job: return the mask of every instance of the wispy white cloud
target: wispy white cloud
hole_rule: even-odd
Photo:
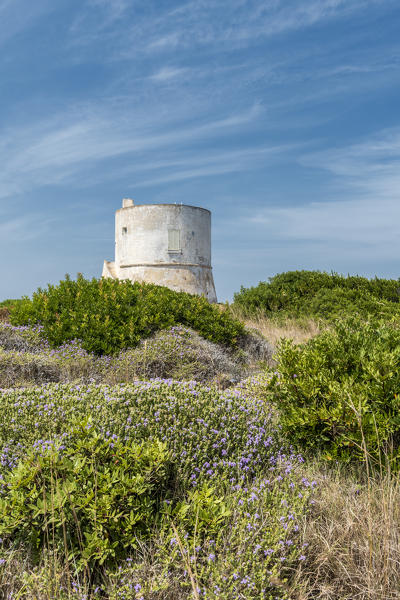
[[[120,22],[125,16],[133,4],[128,0],[87,0],[83,2],[80,10],[76,15],[69,27],[70,41],[74,44],[80,46],[90,45],[97,42],[103,38],[105,42],[122,36],[119,29]]]
[[[154,39],[148,43],[147,48],[148,50],[168,48],[174,48],[179,45],[180,39],[180,35],[178,31],[176,31],[171,33],[163,35]]]
[[[316,200],[306,204],[282,207],[276,206],[263,208],[247,220],[257,228],[262,228],[275,239],[298,241],[304,243],[318,243],[330,248],[332,256],[348,253],[350,248],[359,250],[366,246],[374,248],[374,257],[391,259],[400,249],[400,129],[395,128],[380,133],[363,142],[348,147],[308,154],[300,159],[301,164],[312,169],[322,169],[331,173],[331,188],[327,184],[321,191],[325,196],[325,201]]]
[[[89,8],[93,8],[94,9],[99,8],[104,10],[108,21],[114,21],[122,17],[131,4],[130,0],[88,0],[87,4]]]
[[[0,0],[0,44],[4,43],[31,26],[41,17],[45,14],[54,10],[54,3],[49,0],[36,0],[33,2],[26,2],[26,0]]]
[[[163,6],[155,0],[148,0],[148,11],[140,10],[140,4],[133,3],[128,0],[85,0],[70,29],[71,42],[83,45],[101,43],[107,46],[107,59],[114,60],[120,58],[136,57],[143,52],[158,53],[175,52],[178,48],[187,49],[203,46],[221,45],[230,48],[251,45],[258,40],[307,28],[336,19],[346,18],[360,11],[366,12],[369,8],[383,4],[383,0],[263,0],[231,0],[227,3],[210,0],[194,0],[187,3]],[[384,0],[387,6],[394,5],[397,0]],[[121,30],[120,26],[122,18],[126,20],[126,26]],[[132,19],[125,19],[129,14]]]
[[[231,0],[228,10],[222,5],[211,0],[194,0],[161,14],[157,22],[147,29],[146,24],[141,23],[140,27],[145,29],[146,46],[148,50],[159,50],[174,49],[178,46],[191,46],[196,44],[252,42],[260,37],[267,37],[302,29],[333,19],[344,18],[358,11],[366,11],[370,6],[382,4],[382,0],[270,0],[261,3],[257,0]],[[140,34],[139,30],[135,29],[135,34]],[[394,0],[387,0],[392,5]],[[224,19],[220,19],[223,12]]]
[[[46,234],[55,220],[50,218],[45,219],[32,215],[25,215],[23,216],[5,218],[3,217],[0,223],[0,238],[2,245],[7,244],[15,244],[19,245],[39,238]]]
[[[122,92],[138,96],[151,107],[157,104],[151,95],[159,92],[172,94],[174,89],[186,97],[187,105],[213,98],[214,103],[264,87],[262,95],[257,92],[255,98],[267,96],[269,109],[274,112],[274,123],[276,130],[291,121],[290,127],[309,127],[310,119],[326,123],[327,117],[323,112],[313,111],[312,115],[296,117],[292,107],[307,107],[322,101],[328,104],[335,98],[364,93],[378,86],[393,85],[393,72],[399,69],[399,48],[383,48],[380,53],[368,52],[368,47],[360,43],[364,51],[359,53],[357,41],[350,52],[332,38],[316,52],[314,46],[305,44],[293,53],[283,47],[281,52],[259,57],[249,56],[247,64],[243,64],[242,55],[231,53],[266,41],[275,43],[279,34],[290,34],[306,28],[346,18],[355,18],[383,5],[383,0],[261,0],[230,0],[229,5],[213,0],[192,0],[186,3],[176,2],[161,4],[153,0],[148,0],[147,10],[140,9],[141,3],[133,3],[126,0],[86,0],[71,31],[71,42],[79,45],[78,52],[72,52],[73,61],[85,61],[87,47],[83,52],[81,44],[96,47],[96,51],[90,53],[90,60],[119,63],[122,69],[119,75],[104,82],[108,92],[115,94]],[[226,51],[231,55],[227,58],[209,60],[210,53],[218,52],[223,58]],[[384,0],[387,7],[394,6],[397,0]],[[354,32],[356,38],[363,33]],[[278,93],[290,87],[286,93]]]
[[[398,171],[398,162],[400,158],[400,127],[395,127],[382,131],[359,143],[353,144],[345,148],[330,149],[304,155],[300,160],[303,165],[324,169],[338,175],[354,178],[354,184],[362,186],[364,181],[370,186],[372,178],[385,178],[390,174],[395,175]]]
[[[184,68],[171,67],[167,66],[158,70],[157,72],[150,76],[150,80],[151,79],[157,82],[163,82],[161,83],[167,82],[173,79],[175,79],[184,75],[188,72],[188,69]]]
[[[73,180],[75,185],[79,186],[80,178],[86,170],[100,164],[103,161],[131,155],[137,158],[146,152],[156,153],[168,147],[185,153],[188,146],[216,138],[220,139],[255,123],[262,110],[261,106],[255,104],[242,111],[219,118],[205,120],[204,116],[196,120],[192,118],[190,122],[179,122],[179,108],[166,119],[164,115],[154,119],[148,112],[136,113],[123,113],[105,112],[101,115],[88,109],[81,114],[62,114],[29,128],[13,128],[2,132],[0,148],[0,159],[2,166],[0,177],[0,197],[5,197],[29,189],[51,184],[59,184]],[[105,170],[108,174],[113,169],[110,163]]]
[[[273,208],[261,210],[253,217],[249,221],[268,230],[274,239],[286,240],[290,239],[305,242],[325,242],[334,252],[340,252],[340,244],[345,243],[355,246],[362,244],[384,244],[386,251],[388,246],[399,248],[400,238],[399,226],[400,216],[400,206],[399,199],[394,196],[386,196],[377,201],[369,195],[362,197],[348,197],[344,200],[338,200],[329,202],[314,202],[304,205],[285,208]],[[334,243],[339,244],[335,249]]]
[[[255,148],[224,152],[207,152],[205,156],[197,154],[190,158],[165,161],[160,161],[147,166],[147,170],[154,171],[151,178],[135,180],[134,186],[138,188],[151,186],[203,177],[207,177],[229,173],[235,173],[257,169],[281,159],[283,153],[287,155],[299,146],[293,145],[271,146],[269,147]],[[146,170],[146,165],[140,165],[135,169],[143,174]],[[129,170],[134,173],[135,168]]]

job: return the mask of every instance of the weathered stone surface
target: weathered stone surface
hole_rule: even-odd
[[[123,199],[123,208],[116,211],[115,228],[116,249],[114,262],[104,261],[102,276],[135,281],[143,281],[166,286],[177,291],[183,291],[204,296],[211,302],[217,302],[211,266],[211,212],[203,208],[185,205],[168,204],[136,205],[129,199]]]

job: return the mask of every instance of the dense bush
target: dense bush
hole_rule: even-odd
[[[344,314],[350,314],[359,313],[365,315],[372,315],[387,318],[400,316],[400,280],[370,279],[357,276],[344,276],[334,273],[329,274],[317,271],[293,271],[276,275],[267,282],[260,282],[257,287],[246,288],[242,287],[240,292],[234,295],[234,305],[240,309],[246,314],[250,315],[260,312],[268,314],[279,314],[283,316],[310,317],[333,319]]]
[[[21,300],[13,300],[10,299],[0,302],[0,324],[3,320],[3,322],[8,322],[10,318],[10,313],[11,309],[15,307],[17,304],[21,302]]]
[[[53,346],[58,346],[67,341],[74,339],[80,339],[84,348],[88,351],[98,354],[113,354],[124,348],[136,346],[142,338],[146,338],[156,331],[180,324],[191,327],[200,333],[206,339],[229,346],[236,346],[239,336],[244,333],[243,325],[231,317],[228,312],[210,304],[205,298],[181,292],[175,292],[165,287],[143,283],[105,279],[88,281],[79,275],[76,281],[67,278],[56,286],[51,285],[45,290],[40,289],[34,293],[32,299],[25,298],[12,310],[11,321],[14,325],[41,324],[46,337]]]
[[[104,372],[103,378],[113,382],[130,381],[135,377],[146,378],[172,378],[178,380],[195,380],[199,382],[204,382],[208,381],[226,383],[239,380],[246,373],[248,366],[244,360],[239,360],[238,354],[233,355],[221,346],[203,338],[192,330],[179,325],[157,333],[147,340],[141,341],[136,348],[123,351],[111,360]]]
[[[152,380],[117,386],[50,385],[20,390],[3,391],[0,418],[0,458],[3,478],[0,482],[6,534],[0,548],[0,579],[4,593],[10,594],[10,576],[2,578],[3,573],[10,573],[13,549],[30,556],[32,544],[48,531],[47,543],[52,551],[53,527],[61,521],[45,523],[40,494],[44,482],[50,492],[53,482],[71,479],[71,505],[66,492],[45,502],[59,515],[63,511],[71,517],[71,507],[76,507],[78,520],[87,535],[80,547],[75,547],[74,556],[58,552],[73,570],[74,560],[100,561],[99,553],[112,562],[114,550],[119,557],[128,556],[115,567],[115,596],[103,590],[71,594],[71,598],[105,598],[137,600],[141,597],[157,600],[189,598],[193,584],[189,576],[190,569],[202,597],[217,600],[236,598],[273,600],[287,598],[287,580],[306,553],[300,544],[301,520],[308,509],[313,483],[297,474],[302,458],[283,448],[269,405],[251,394],[259,383],[254,380],[223,392],[191,382]],[[130,543],[122,527],[130,524],[130,511],[140,479],[140,458],[135,454],[138,447],[147,448],[154,459],[143,463],[145,518],[138,528],[139,548],[134,525],[130,529]],[[166,463],[158,460],[157,439],[166,445],[166,461],[174,464],[174,486],[167,485]],[[98,506],[108,503],[107,520],[97,525],[107,532],[96,547],[98,535],[93,537],[95,514],[102,519]],[[18,591],[24,600],[35,597],[33,584],[37,584],[40,564],[36,563],[34,582],[28,584],[27,576]],[[152,511],[154,522],[149,540],[146,536],[148,511]],[[45,597],[66,598],[59,586]],[[72,542],[76,523],[73,514],[68,522]],[[95,508],[93,495],[97,486],[103,497]],[[112,570],[101,573],[106,586]],[[62,447],[62,456],[54,455],[52,448]],[[157,500],[164,498],[163,508],[158,509]],[[84,435],[75,423],[82,423]],[[43,524],[45,531],[35,536]],[[147,493],[154,482],[150,499]],[[89,414],[91,427],[86,430]],[[12,501],[16,509],[8,510]],[[22,530],[16,526],[19,517]]]
[[[106,440],[92,431],[89,423],[75,431],[69,444],[53,443],[49,440],[38,440],[17,467],[6,475],[3,481],[3,490],[0,494],[0,535],[5,541],[9,538],[18,544],[28,544],[36,553],[49,545],[58,547],[59,551],[72,556],[82,567],[88,565],[92,567],[124,557],[141,540],[149,537],[160,510],[162,500],[170,490],[172,467],[165,445],[158,442],[143,444],[125,444],[115,440]]]
[[[223,471],[236,480],[243,475],[253,476],[258,467],[268,461],[276,434],[272,430],[270,409],[262,399],[247,398],[245,392],[238,389],[229,389],[222,393],[212,388],[202,387],[194,382],[173,382],[169,380],[153,380],[118,386],[94,385],[89,386],[50,384],[35,388],[3,392],[2,397],[2,407],[0,423],[0,460],[4,469],[13,468],[37,440],[65,440],[62,436],[69,435],[76,421],[83,421],[91,414],[93,426],[103,437],[140,443],[156,438],[167,443],[173,458],[177,460],[180,480],[194,485],[206,478],[215,482]]]
[[[21,302],[21,300],[13,299],[7,299],[0,302],[0,308],[4,308],[2,307],[8,308],[13,307],[19,303]]]
[[[48,344],[42,333],[42,328],[37,326],[32,327],[26,326],[13,326],[9,323],[0,323],[0,350],[11,351],[39,353],[48,349]]]
[[[69,382],[74,381],[81,383],[99,382],[110,383],[130,382],[140,378],[150,378],[155,377],[191,380],[215,383],[220,386],[227,386],[243,378],[259,366],[260,361],[271,361],[272,348],[266,340],[256,333],[248,332],[240,338],[240,349],[233,350],[205,339],[193,330],[179,325],[157,332],[149,338],[141,341],[135,348],[121,350],[118,354],[98,356],[83,349],[79,340],[70,341],[55,349],[50,347],[43,335],[43,328],[36,326],[32,328],[27,326],[13,326],[8,323],[0,323],[0,388],[5,388],[52,382]]]
[[[78,341],[71,341],[55,349],[47,346],[39,328],[33,330],[27,327],[22,328],[0,323],[0,388],[6,388],[51,382],[65,382],[76,381],[82,383],[95,382],[114,383],[134,381],[139,378],[156,377],[216,382],[226,385],[238,380],[248,371],[248,358],[203,338],[194,331],[182,326],[177,326],[158,332],[146,340],[142,340],[136,348],[123,350],[112,356],[105,355],[99,356],[84,350]]]
[[[354,317],[338,323],[335,329],[324,332],[301,346],[296,346],[289,340],[282,341],[277,354],[279,376],[275,376],[272,386],[276,401],[281,409],[281,422],[283,430],[299,447],[307,447],[313,451],[320,449],[328,459],[339,457],[346,460],[362,457],[365,449],[377,460],[382,457],[382,452],[389,452],[393,467],[400,467],[400,330],[392,325],[379,322],[366,322]]]

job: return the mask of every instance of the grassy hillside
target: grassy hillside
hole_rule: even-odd
[[[399,412],[400,332],[395,315],[346,310],[345,319],[330,318],[328,322],[309,318],[310,289],[303,295],[305,306],[302,310],[300,290],[291,317],[283,319],[287,307],[266,313],[281,315],[278,320],[264,315],[256,305],[246,321],[268,334],[270,341],[251,333],[226,310],[208,307],[187,295],[170,296],[161,288],[102,287],[84,279],[39,291],[32,300],[25,299],[10,318],[30,325],[0,323],[0,590],[4,598],[27,600],[184,600],[188,599],[301,600],[400,600],[400,427]],[[130,322],[130,336],[106,338],[110,353],[94,351],[72,335],[79,330],[92,342],[107,332],[92,315],[109,315],[119,332]],[[386,302],[396,307],[393,283],[379,280]],[[275,362],[271,362],[271,340],[275,347]],[[318,282],[334,276],[315,274]],[[93,314],[85,296],[90,290]]]

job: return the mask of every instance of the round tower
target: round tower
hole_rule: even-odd
[[[185,205],[169,204],[137,205],[130,199],[124,199],[122,208],[116,211],[115,226],[115,263],[104,261],[103,276],[134,281],[143,281],[165,286],[177,291],[183,291],[204,296],[211,302],[217,302],[211,266],[211,212],[203,208]]]

